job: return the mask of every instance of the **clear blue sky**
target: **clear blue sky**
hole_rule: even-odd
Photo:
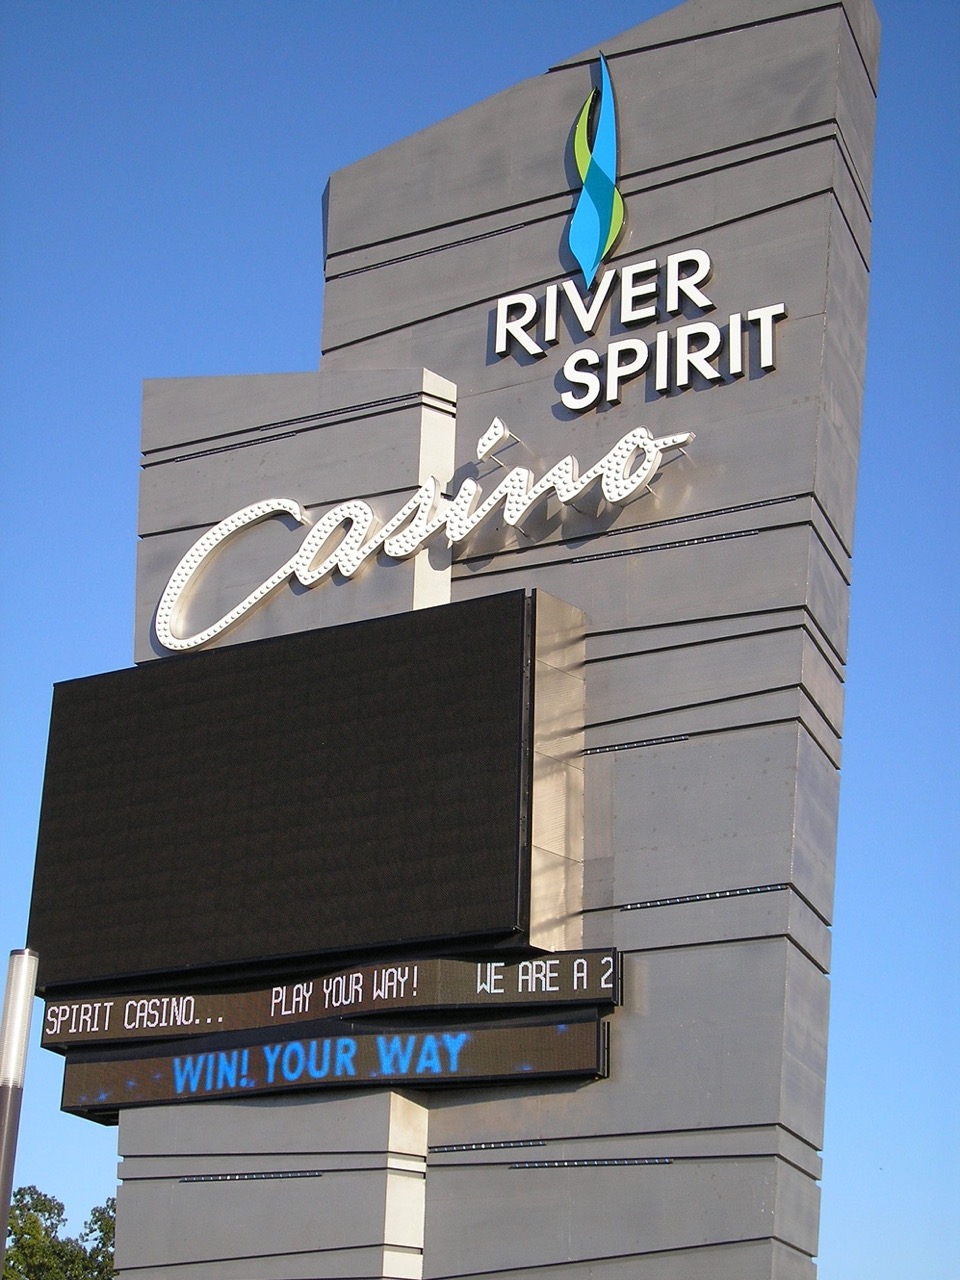
[[[328,173],[667,8],[655,0],[407,0],[84,0],[0,0],[0,432],[2,436],[2,819],[0,959],[24,937],[52,682],[125,666],[131,662],[140,389],[145,377],[307,370],[317,366],[322,292],[321,194]],[[954,1280],[957,1257],[958,872],[957,689],[958,364],[955,331],[960,43],[957,0],[879,0],[883,32],[869,363],[857,529],[838,868],[820,1280]],[[74,1227],[115,1188],[116,1132],[58,1113],[61,1060],[39,1049],[36,1015],[16,1176],[64,1200]]]

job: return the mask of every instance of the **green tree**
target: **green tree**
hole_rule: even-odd
[[[9,1222],[2,1280],[109,1280],[113,1275],[113,1259],[115,1202],[112,1197],[105,1205],[94,1208],[78,1239],[60,1234],[65,1223],[64,1206],[60,1201],[41,1192],[34,1186],[20,1187],[14,1193]]]
[[[110,1197],[105,1205],[94,1207],[80,1237],[80,1242],[87,1249],[88,1269],[85,1275],[91,1280],[109,1280],[114,1274],[113,1262],[114,1252],[116,1205],[115,1198]]]

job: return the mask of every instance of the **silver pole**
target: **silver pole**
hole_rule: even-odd
[[[0,1211],[3,1228],[0,1238],[0,1270],[3,1265],[12,1194],[15,1157],[33,998],[36,984],[38,961],[37,953],[27,948],[10,952],[0,1035]]]

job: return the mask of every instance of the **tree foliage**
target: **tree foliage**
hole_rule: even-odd
[[[60,1201],[39,1191],[35,1186],[25,1186],[14,1192],[9,1222],[2,1280],[109,1280],[113,1275],[115,1200],[111,1197],[105,1205],[94,1208],[80,1235],[74,1238],[60,1234],[66,1222],[64,1207]]]

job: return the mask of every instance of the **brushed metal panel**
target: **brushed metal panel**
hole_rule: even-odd
[[[331,1173],[309,1178],[192,1183],[164,1180],[165,1215],[156,1215],[154,1189],[150,1183],[123,1184],[118,1199],[117,1266],[122,1271],[128,1260],[140,1266],[194,1265],[209,1260],[278,1255],[288,1251],[291,1240],[297,1240],[300,1248],[315,1251],[361,1247],[382,1239],[387,1177],[386,1170]]]
[[[618,572],[604,572],[594,554],[608,549],[592,547],[579,556],[575,547],[565,547],[554,558],[531,553],[504,557],[490,565],[480,561],[454,565],[454,600],[524,586],[543,588],[582,609],[592,630],[613,630],[637,624],[653,625],[803,606],[807,600],[813,535],[809,527],[798,525],[717,538],[706,542],[668,542],[634,554],[630,543],[609,546],[619,557],[611,562]],[[821,590],[814,615],[836,649],[843,637],[826,605],[830,592]],[[829,574],[839,575],[819,557],[814,562],[829,587]],[[841,606],[842,587],[839,583],[833,595]],[[845,607],[840,617],[845,626]]]
[[[368,1247],[316,1251],[311,1250],[294,1253],[289,1249],[278,1255],[267,1255],[257,1258],[233,1258],[143,1267],[121,1267],[116,1273],[120,1280],[276,1280],[279,1275],[285,1280],[360,1280],[396,1274],[383,1269],[384,1249]]]
[[[749,1238],[777,1236],[794,1247],[810,1252],[816,1245],[817,1187],[813,1181],[783,1161],[757,1157],[749,1162],[686,1161],[644,1166],[492,1170],[477,1166],[432,1171],[428,1198],[425,1275],[438,1277],[539,1265],[708,1246]],[[682,1215],[670,1210],[680,1203],[685,1207]]]
[[[592,84],[587,67],[566,65],[549,76],[525,82],[331,176],[326,248],[329,256],[363,241],[386,239],[434,221],[440,178],[447,220],[468,219],[478,208],[505,206],[529,199],[531,191],[559,192],[569,188],[563,153],[567,130],[557,131],[556,120],[573,122]],[[645,93],[621,104],[622,173],[672,162],[696,140],[699,154],[722,149],[736,140],[784,132],[832,117],[837,12],[828,10],[795,16],[787,23],[761,24],[696,40],[681,60],[672,46],[645,48],[642,59]],[[555,154],[546,153],[541,138],[563,132]],[[702,110],[704,83],[711,86],[710,111]],[[514,125],[508,134],[497,123],[508,116]],[[377,199],[385,184],[391,188],[391,201]],[[436,154],[444,154],[442,175],[437,171]],[[635,74],[625,65],[621,75]]]
[[[613,798],[609,851],[615,859],[614,901],[617,905],[778,883],[792,884],[828,918],[833,889],[830,854],[835,833],[829,820],[836,792],[835,773],[796,725],[781,724],[607,755],[605,762]],[[816,794],[825,791],[821,821],[807,820],[803,839],[797,842],[794,785],[798,766],[805,769],[804,783]],[[587,795],[587,833],[603,830],[592,824],[591,796]],[[596,840],[588,835],[588,851]]]
[[[788,889],[693,901],[661,900],[662,905],[626,910],[616,906],[609,908],[615,946],[624,951],[649,950],[667,947],[701,945],[707,943],[783,936],[790,937],[825,973],[829,966],[831,933],[827,927],[795,893]]]
[[[817,705],[826,708],[827,717],[835,727],[841,718],[840,686],[802,630],[798,629],[721,640],[639,654],[628,654],[590,665],[587,715],[590,725],[605,724],[698,703],[715,702],[748,694],[774,691],[801,684],[817,694]]]
[[[405,491],[417,488],[422,408],[412,406],[375,422],[336,424],[323,427],[303,426],[290,431],[284,440],[271,437],[159,464],[147,464],[142,473],[140,511],[142,536],[177,528],[191,528],[198,534],[249,504],[273,497],[290,497],[311,508],[380,492],[399,494],[394,510],[400,506]]]
[[[815,1280],[815,1266],[808,1257],[777,1241],[763,1240],[695,1248],[652,1255],[637,1255],[558,1264],[551,1267],[510,1270],[510,1280],[678,1280],[678,1276],[685,1280]],[[472,1273],[476,1280],[492,1280],[494,1273]],[[141,1280],[149,1280],[145,1273]]]
[[[343,413],[348,406],[354,408],[395,401],[400,396],[424,395],[454,402],[457,388],[426,368],[406,368],[388,365],[375,370],[353,371],[339,379],[332,370],[308,373],[148,379],[143,384],[141,448],[145,454],[168,453],[171,449],[195,447],[201,441],[223,440],[306,416],[326,417]]]

